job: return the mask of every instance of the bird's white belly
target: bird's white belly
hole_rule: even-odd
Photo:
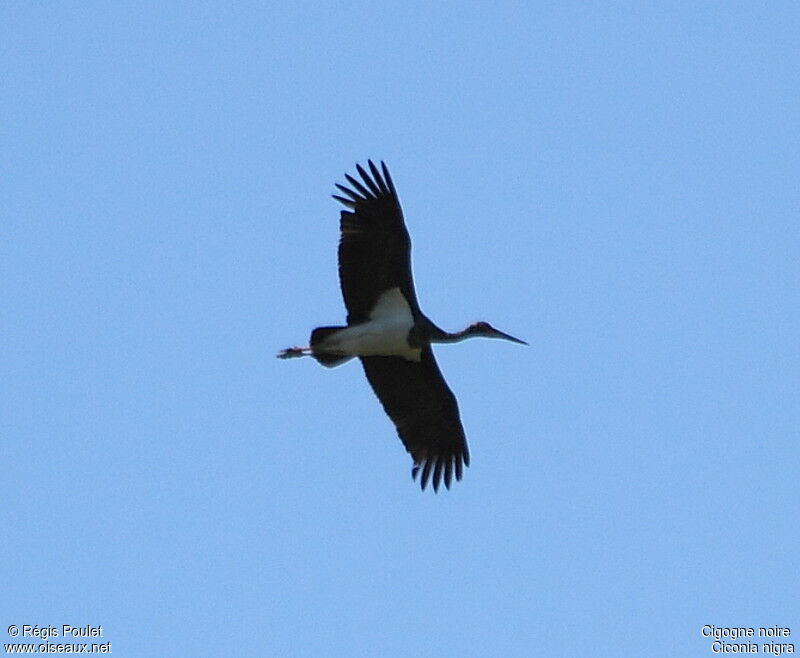
[[[381,295],[372,311],[368,322],[346,328],[332,335],[325,341],[324,350],[354,356],[401,356],[410,360],[419,361],[421,357],[421,349],[409,347],[407,339],[414,322],[410,307],[398,288],[393,288],[386,291]]]
[[[420,350],[410,348],[407,339],[411,324],[388,324],[373,320],[369,322],[347,328],[330,337],[325,343],[325,350],[356,356],[402,356],[411,360],[420,360]]]

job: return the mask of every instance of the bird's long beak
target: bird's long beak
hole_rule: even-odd
[[[514,337],[510,335],[499,331],[493,328],[493,333],[492,337],[503,339],[519,344],[528,346],[528,343],[520,339]]]

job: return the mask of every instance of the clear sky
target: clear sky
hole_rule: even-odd
[[[8,625],[101,625],[117,656],[713,656],[702,626],[788,626],[800,652],[800,532],[798,523],[800,395],[800,8],[794,3],[501,2],[1,3],[0,229],[1,637],[9,643]],[[414,268],[421,306],[437,324],[453,332],[480,318],[530,342],[530,347],[481,339],[435,349],[439,364],[459,400],[473,463],[451,491],[422,493],[410,478],[410,460],[355,361],[330,371],[309,360],[275,360],[278,349],[305,343],[312,327],[344,321],[336,269],[338,213],[333,184],[369,157],[388,162],[414,242]]]

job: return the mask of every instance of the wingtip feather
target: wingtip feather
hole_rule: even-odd
[[[364,200],[371,200],[375,198],[369,190],[355,178],[349,174],[345,174],[346,179],[354,186],[359,193],[363,196]]]
[[[372,172],[373,179],[380,189],[383,194],[389,194],[389,190],[386,184],[383,179],[379,170],[372,160],[368,160],[368,164],[371,172]]]
[[[438,493],[438,489],[440,485],[442,473],[444,462],[444,458],[440,456],[436,461],[435,469],[433,475],[433,479],[432,481],[434,492]]]
[[[433,463],[430,459],[426,459],[422,471],[420,484],[423,491],[425,490],[429,481],[433,464]]]
[[[356,192],[340,184],[335,183],[335,187],[352,199],[355,203],[366,200]]]
[[[367,186],[372,192],[376,198],[382,195],[382,191],[378,185],[371,177],[367,172],[360,164],[356,164],[356,168],[359,174],[362,178],[364,182]]]
[[[396,193],[394,184],[388,169],[384,161],[381,161],[381,165],[384,179],[387,185],[389,192],[394,196],[396,196]]]
[[[420,488],[424,491],[430,483],[434,491],[437,492],[442,483],[449,490],[454,480],[457,482],[462,480],[464,467],[469,465],[469,456],[465,446],[464,452],[449,455],[427,456],[419,457],[412,467],[411,474],[414,481],[419,477]]]
[[[341,203],[347,207],[355,210],[356,204],[351,200],[338,195],[333,194],[331,197]]]

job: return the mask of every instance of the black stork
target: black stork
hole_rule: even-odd
[[[464,466],[469,466],[469,453],[456,399],[439,370],[431,348],[431,343],[454,343],[475,336],[499,338],[526,345],[524,341],[497,330],[485,322],[478,322],[457,333],[444,332],[423,314],[418,303],[412,277],[410,254],[411,244],[394,184],[385,163],[381,162],[381,170],[369,160],[369,174],[361,165],[355,165],[363,183],[350,175],[344,175],[351,186],[335,185],[346,196],[332,195],[348,209],[341,211],[338,255],[340,284],[348,313],[346,326],[319,327],[312,331],[309,347],[292,347],[279,352],[278,358],[311,356],[324,366],[335,367],[356,356],[360,359],[368,380],[413,459],[412,478],[421,473],[420,484],[424,491],[432,475],[433,490],[438,491],[442,479],[449,490],[453,475],[460,481]]]

